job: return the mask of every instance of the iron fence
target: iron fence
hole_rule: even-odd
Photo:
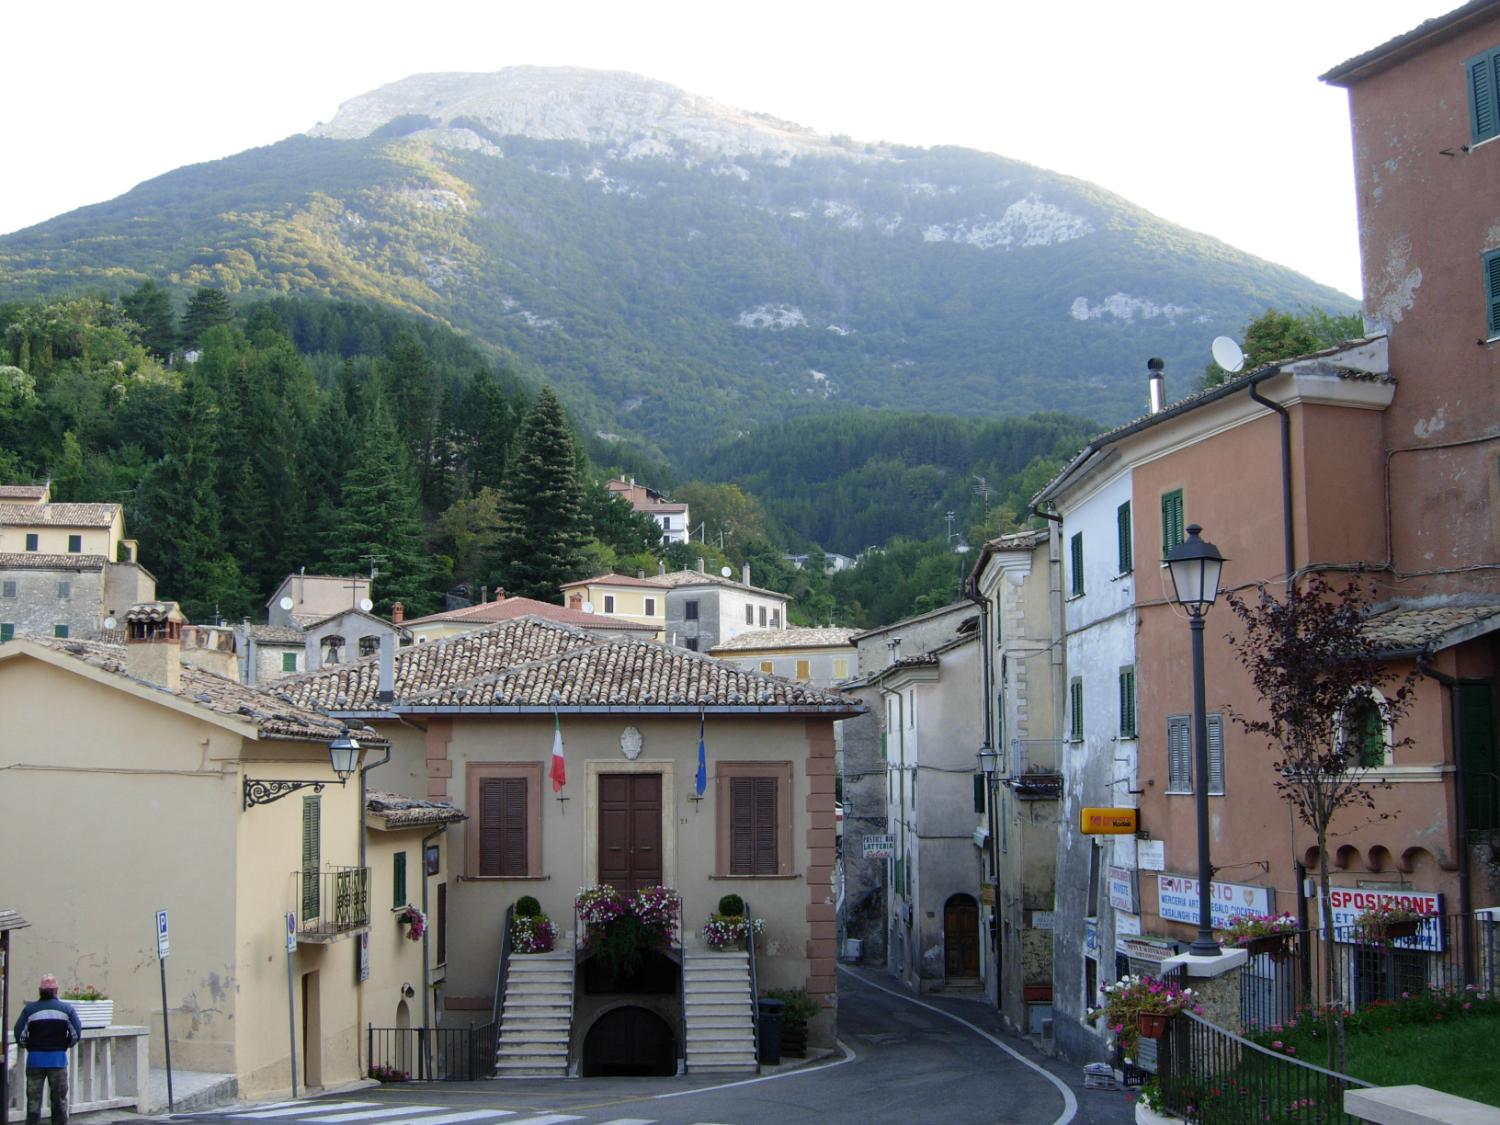
[[[297,933],[307,935],[337,935],[369,924],[369,867],[327,867],[322,869],[306,869],[293,872],[295,900],[300,906],[297,919]]]
[[[1365,1087],[1369,1084],[1272,1051],[1214,1025],[1186,1011],[1168,1022],[1167,1032],[1157,1043],[1157,1073],[1164,1110],[1200,1125],[1246,1125],[1250,1122],[1305,1125],[1339,1125],[1360,1120],[1343,1113],[1343,1095],[1347,1089]]]
[[[370,1075],[386,1081],[470,1081],[494,1076],[497,1047],[497,1025],[493,1022],[481,1026],[421,1028],[368,1028],[368,1057]]]

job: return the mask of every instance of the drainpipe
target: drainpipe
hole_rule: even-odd
[[[358,845],[359,866],[361,870],[367,870],[367,839],[368,831],[365,825],[368,786],[366,775],[368,771],[389,762],[392,755],[392,747],[388,744],[384,758],[362,765],[359,770],[359,804],[357,819],[359,832]],[[356,989],[357,1017],[357,1027],[364,1025],[364,988]],[[366,908],[368,912],[370,888],[367,881],[366,894]],[[358,1042],[355,1048],[358,1054],[359,1046]],[[366,1059],[366,1066],[372,1060]]]
[[[430,1027],[431,1003],[431,995],[429,949],[429,940],[431,929],[431,918],[429,910],[429,878],[426,873],[425,855],[427,844],[441,836],[447,831],[447,824],[439,826],[436,830],[422,838],[419,856],[422,874],[422,914],[427,923],[424,927],[422,939],[422,1025],[424,1029]],[[432,1073],[430,1056],[428,1062],[428,1075]],[[426,1041],[430,1052],[430,1039],[424,1035]]]
[[[1463,743],[1457,679],[1428,665],[1425,656],[1418,656],[1416,663],[1419,673],[1434,680],[1448,689],[1451,718],[1454,762],[1455,829],[1457,836],[1457,851],[1459,883],[1459,912],[1466,918],[1472,911],[1467,813],[1463,789],[1464,765]],[[1473,969],[1473,948],[1469,932],[1465,930],[1464,963],[1466,975],[1471,978]]]
[[[1287,591],[1291,592],[1294,584],[1295,562],[1290,434],[1290,413],[1280,404],[1259,394],[1259,384],[1268,378],[1282,373],[1280,366],[1274,366],[1252,377],[1248,384],[1249,397],[1255,402],[1272,410],[1279,416],[1282,489],[1284,556]]]
[[[961,589],[963,596],[978,606],[980,618],[981,666],[981,683],[984,724],[981,750],[994,750],[992,647],[990,639],[991,626],[988,601],[978,592],[976,579],[971,575],[966,577]],[[992,954],[990,967],[993,978],[996,1009],[1004,1011],[1000,975],[1000,964],[1002,925],[997,924],[1000,907],[999,871],[996,853],[997,825],[994,788],[991,776],[984,774],[986,815],[988,832],[987,849],[994,878],[995,900],[991,912],[991,938]]]

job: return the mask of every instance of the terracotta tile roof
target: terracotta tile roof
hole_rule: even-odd
[[[368,813],[383,820],[385,829],[400,829],[460,822],[467,819],[466,814],[451,803],[418,799],[384,791],[369,791],[366,796],[366,809]]]
[[[596,637],[567,626],[529,616],[447,638],[403,648],[395,654],[393,687],[396,700],[404,701],[444,685],[457,684],[502,671],[512,666],[601,643]],[[283,678],[275,682],[275,691],[300,706],[342,712],[388,711],[390,705],[378,700],[379,655],[301,675]]]
[[[50,493],[47,485],[0,485],[0,501],[14,500],[41,501]]]
[[[262,737],[326,742],[337,736],[346,724],[341,720],[291,705],[276,695],[184,664],[181,670],[181,686],[176,696],[218,714],[250,722],[257,727]],[[25,642],[44,647],[109,673],[128,679],[125,647],[117,644],[46,637],[28,636]],[[362,742],[385,745],[385,738],[361,724],[348,724],[353,734]]]
[[[790,600],[789,595],[743,583],[717,574],[694,570],[678,570],[655,576],[655,583],[673,588],[696,585],[715,585],[738,589],[786,601]]]
[[[267,625],[252,625],[249,629],[250,638],[257,643],[272,644],[292,644],[303,647],[306,639],[305,631],[287,626]]]
[[[858,711],[864,706],[848,696],[737,667],[675,646],[629,638],[598,644],[507,669],[500,673],[466,682],[456,679],[411,701],[420,706],[461,706],[466,709],[501,708],[604,708],[638,710],[673,707],[720,709],[752,709]]]
[[[77,554],[53,554],[34,552],[0,552],[0,569],[48,569],[80,571],[85,570],[102,570],[107,560],[103,555]]]
[[[852,628],[834,627],[792,627],[778,630],[758,630],[740,634],[712,649],[711,653],[747,650],[807,648],[842,646],[853,647],[852,638],[858,630]]]
[[[1365,622],[1364,633],[1375,645],[1381,654],[1413,654],[1436,651],[1490,632],[1500,629],[1500,603],[1414,608],[1398,608],[1370,616]]]
[[[47,503],[43,504],[0,504],[0,524],[23,526],[82,527],[109,527],[120,510],[120,505],[93,503]]]
[[[657,627],[647,623],[597,614],[589,614],[567,607],[523,597],[509,597],[501,601],[488,602],[405,621],[404,626],[442,622],[491,624],[530,615],[559,623],[586,629],[634,630],[654,633]]]
[[[666,584],[657,576],[637,578],[611,573],[562,584],[561,589],[567,589],[592,585],[613,586],[666,588]]]

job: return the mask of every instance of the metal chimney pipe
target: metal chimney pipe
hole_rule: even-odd
[[[1164,359],[1153,357],[1148,360],[1150,404],[1150,414],[1154,415],[1160,413],[1165,406],[1164,369]]]
[[[393,633],[386,633],[380,637],[379,664],[378,697],[379,702],[391,702],[394,697],[393,687],[394,673],[394,655],[395,641]]]

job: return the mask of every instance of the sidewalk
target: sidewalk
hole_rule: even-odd
[[[1052,1074],[1072,1091],[1078,1103],[1078,1115],[1072,1120],[1077,1125],[1134,1125],[1134,1091],[1084,1089],[1083,1063],[1043,1054],[1027,1039],[1005,1030],[999,1013],[982,994],[945,995],[940,993],[913,994],[904,989],[884,969],[839,964],[840,973],[846,972],[874,986],[898,993],[911,1001],[945,1013],[995,1037],[1028,1060]]]

